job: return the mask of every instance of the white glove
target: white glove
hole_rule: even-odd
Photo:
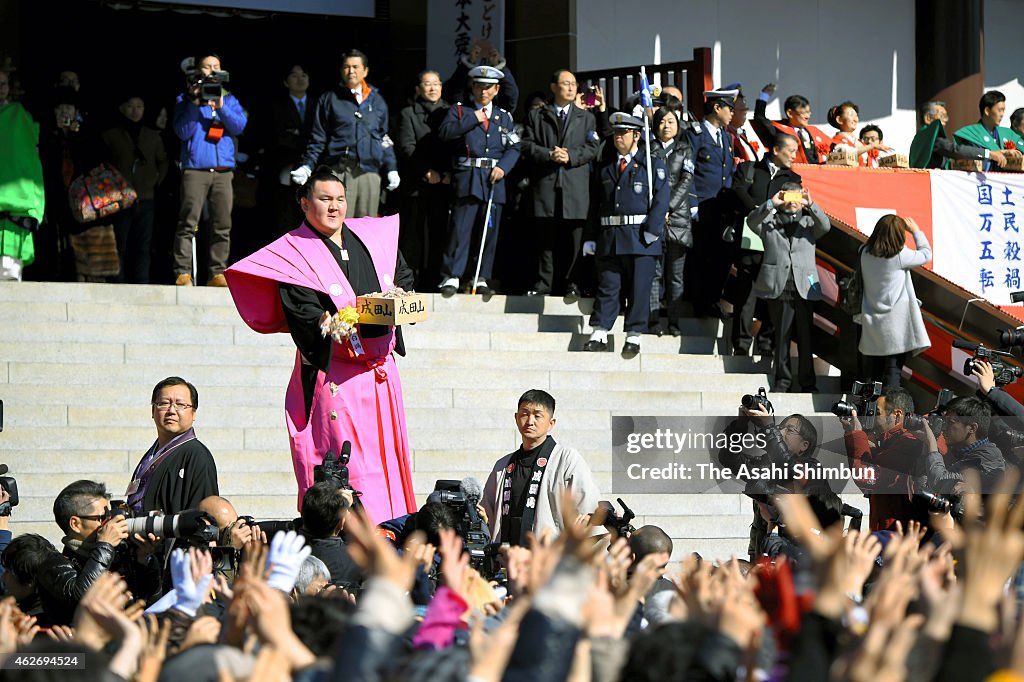
[[[596,241],[585,241],[582,246],[582,256],[588,256],[595,255],[596,251]]]
[[[192,579],[191,562],[188,553],[181,549],[175,549],[171,556],[171,568],[172,582],[176,596],[174,608],[194,618],[198,609],[202,604],[213,578],[212,574],[206,574],[196,584]]]
[[[390,171],[387,173],[388,185],[386,186],[386,190],[390,191],[394,190],[398,188],[400,183],[400,177],[398,171]]]
[[[299,185],[304,185],[312,173],[312,169],[304,165],[299,168],[291,172],[290,175],[292,182]]]
[[[267,567],[270,571],[270,575],[266,581],[269,586],[287,593],[293,589],[303,562],[311,553],[311,547],[305,545],[305,539],[293,530],[286,533],[277,533],[272,540],[267,560]]]

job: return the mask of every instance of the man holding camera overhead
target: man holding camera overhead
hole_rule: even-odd
[[[230,250],[231,217],[233,201],[233,173],[236,163],[236,137],[242,133],[247,121],[246,115],[237,99],[223,88],[229,75],[221,69],[220,57],[210,52],[181,64],[187,75],[187,91],[178,96],[175,106],[173,124],[175,132],[182,143],[179,161],[182,169],[181,205],[174,246],[174,272],[177,286],[193,286],[192,245],[205,202],[209,210],[210,231],[209,275],[207,286],[227,286],[223,273],[226,268]]]
[[[848,416],[839,417],[845,432],[844,440],[851,468],[874,467],[874,481],[856,480],[870,500],[869,531],[892,530],[898,520],[906,528],[911,519],[926,524],[928,520],[927,506],[914,497],[914,477],[923,473],[921,463],[923,443],[904,427],[904,417],[914,412],[914,399],[905,389],[895,387],[886,389],[876,400],[876,413],[867,427],[875,437],[875,444],[871,443],[868,434],[862,426],[857,409],[848,410]],[[864,413],[866,406],[874,397],[865,395],[856,403]]]
[[[157,428],[157,439],[135,469],[126,496],[128,506],[136,512],[147,513],[157,509],[169,515],[196,508],[205,497],[219,495],[216,465],[210,451],[198,440],[193,427],[198,407],[198,393],[194,386],[180,377],[168,377],[157,384],[153,390],[151,402],[152,417]]]

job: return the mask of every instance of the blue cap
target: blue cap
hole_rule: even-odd
[[[707,103],[711,103],[715,101],[719,101],[733,108],[735,99],[739,93],[738,89],[719,89],[706,91],[703,94]]]
[[[504,73],[499,69],[486,65],[483,65],[472,68],[469,72],[469,78],[477,83],[490,84],[496,84],[504,77]]]
[[[615,112],[610,115],[609,121],[613,129],[620,130],[636,130],[638,131],[643,129],[643,123],[641,119],[623,112]]]

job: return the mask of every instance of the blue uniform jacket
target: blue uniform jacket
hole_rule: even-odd
[[[318,164],[335,165],[344,157],[357,160],[360,168],[368,172],[387,172],[397,170],[397,163],[393,144],[383,142],[388,130],[388,107],[376,88],[371,87],[369,94],[360,105],[347,87],[339,86],[322,94],[317,101],[313,119],[313,124],[303,163],[313,170]]]
[[[206,139],[213,120],[213,109],[207,105],[197,105],[180,94],[176,100],[173,122],[175,133],[182,142],[180,156],[180,161],[184,169],[234,168],[236,164],[236,146],[234,137],[241,134],[247,124],[247,118],[237,99],[232,94],[223,94],[223,107],[217,110],[217,118],[224,125],[224,135],[217,143],[210,142]]]
[[[700,134],[694,132],[692,128],[687,130],[687,137],[692,148],[695,168],[693,181],[690,191],[690,206],[699,206],[703,202],[716,197],[722,189],[731,187],[735,168],[734,153],[731,136],[723,130],[725,148],[718,145],[703,123],[700,124]],[[699,213],[704,213],[702,208]]]
[[[614,156],[608,164],[602,167],[597,175],[599,187],[594,191],[598,199],[598,219],[595,226],[598,255],[661,255],[663,247],[662,241],[671,193],[666,166],[662,160],[652,156],[652,164],[654,188],[653,201],[648,209],[648,188],[646,158],[639,150],[620,177],[618,170],[618,155]],[[600,226],[600,217],[635,215],[646,214],[648,219],[640,225]],[[658,237],[654,241],[643,233]]]
[[[520,143],[513,129],[513,119],[508,112],[492,104],[489,126],[485,132],[483,124],[476,119],[474,106],[458,104],[450,108],[439,128],[438,135],[441,140],[454,143],[455,164],[453,170],[454,187],[457,198],[472,197],[486,202],[490,188],[489,177],[492,169],[460,166],[457,161],[461,158],[490,158],[499,160],[498,165],[507,176],[520,157]],[[494,185],[494,204],[502,204],[506,201],[505,179]]]

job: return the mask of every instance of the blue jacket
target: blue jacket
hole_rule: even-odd
[[[702,122],[699,133],[695,133],[692,128],[687,130],[687,138],[693,151],[694,165],[694,177],[690,192],[690,206],[697,206],[702,202],[717,196],[722,189],[731,188],[735,162],[731,136],[723,129],[725,147],[720,147]]]
[[[653,200],[648,209],[648,188],[646,158],[643,152],[639,149],[621,176],[618,171],[618,155],[613,155],[611,161],[602,167],[597,175],[598,186],[593,193],[598,203],[598,218],[596,226],[597,255],[661,255],[663,247],[663,237],[671,193],[666,166],[660,158],[652,155]],[[639,225],[600,226],[600,218],[605,216],[647,215],[646,221]]]
[[[459,164],[459,158],[489,158],[498,160],[498,165],[507,176],[520,157],[520,141],[513,129],[514,123],[510,114],[492,103],[488,129],[475,117],[475,106],[458,103],[450,108],[439,128],[438,135],[442,141],[454,142],[455,160],[453,175],[456,198],[472,197],[486,202],[490,188],[489,177],[492,169],[468,167]],[[506,201],[505,179],[494,185],[494,204],[502,204]]]
[[[344,158],[356,160],[361,169],[368,172],[388,172],[398,170],[394,147],[389,138],[385,141],[388,129],[388,107],[376,88],[371,87],[369,95],[359,105],[348,88],[340,85],[325,93],[317,100],[310,137],[302,163],[312,169],[318,164],[335,165]]]
[[[236,98],[230,94],[224,94],[224,107],[216,111],[216,117],[224,126],[224,136],[216,143],[207,141],[207,135],[213,120],[213,110],[207,105],[197,105],[180,94],[176,100],[173,122],[175,133],[182,142],[179,160],[183,169],[235,168],[236,162],[236,148],[235,137],[241,134],[247,123],[246,115]]]

